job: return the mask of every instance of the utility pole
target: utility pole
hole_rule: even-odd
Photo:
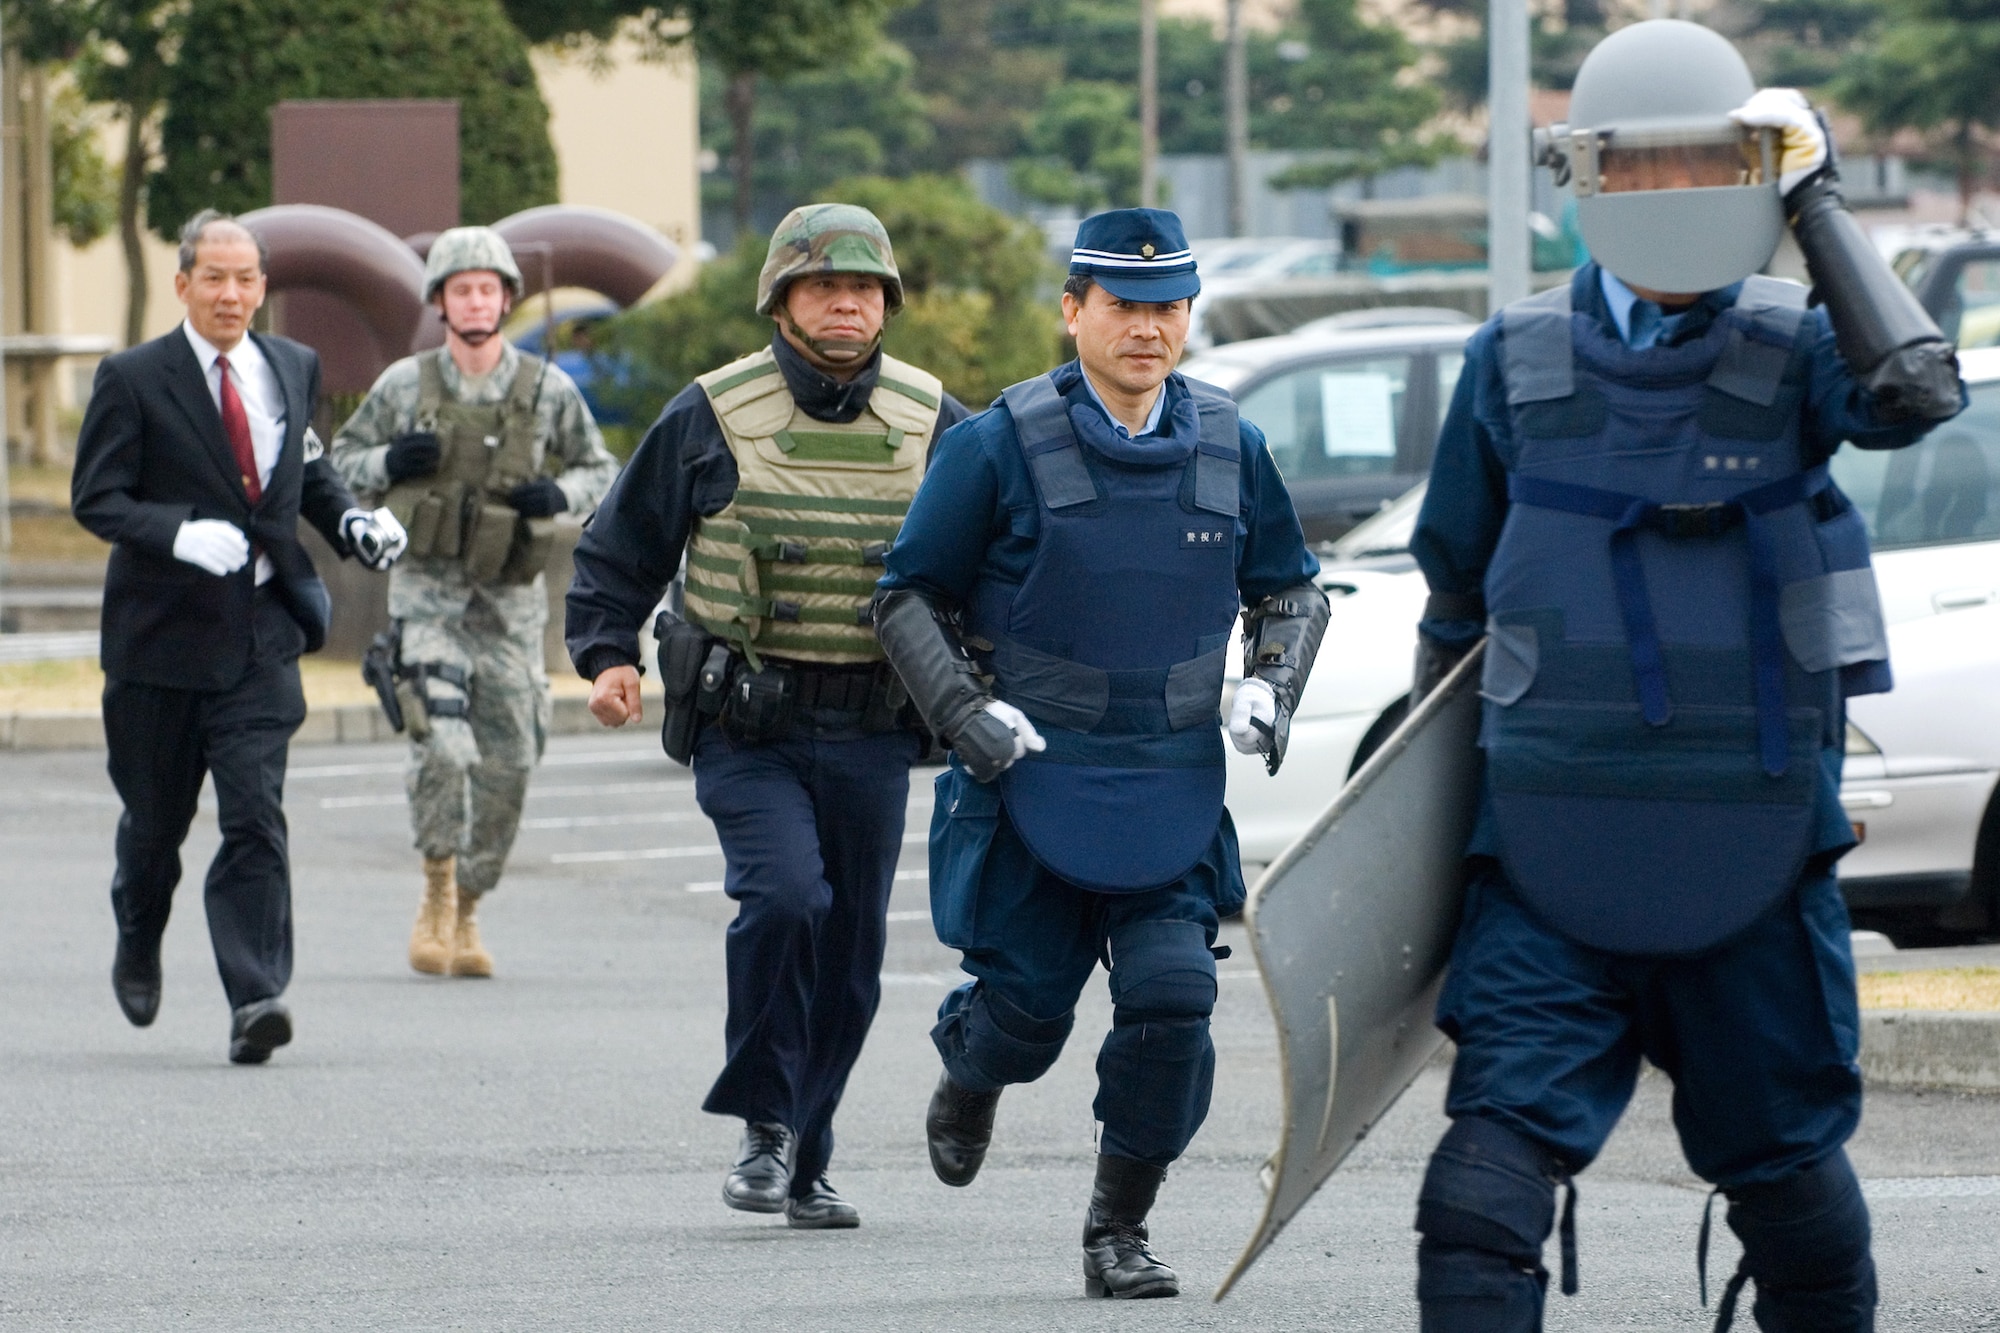
[[[1158,103],[1158,23],[1157,0],[1139,0],[1140,27],[1139,94],[1140,131],[1140,170],[1139,203],[1141,207],[1156,207],[1158,203],[1159,108]]]
[[[1242,0],[1226,0],[1224,97],[1225,103],[1228,201],[1228,235],[1244,236],[1248,228],[1248,137],[1247,39],[1243,23]]]
[[[8,419],[4,355],[0,355],[0,573],[4,571],[11,548],[11,498],[9,480],[9,455],[6,438]],[[6,42],[4,28],[0,28],[0,106],[7,98],[17,96],[16,91],[4,77]],[[18,144],[0,139],[0,152],[5,159],[0,165],[0,182],[8,178],[8,164],[12,163],[17,152]],[[4,310],[6,281],[11,276],[0,263],[0,310]],[[0,202],[0,231],[6,227],[4,202]],[[5,254],[4,237],[0,237],[0,254]],[[18,124],[18,116],[6,118]],[[0,197],[8,193],[0,189]]]
[[[1489,221],[1488,232],[1489,314],[1529,294],[1531,285],[1530,229],[1528,224],[1531,151],[1529,17],[1525,0],[1489,0]]]

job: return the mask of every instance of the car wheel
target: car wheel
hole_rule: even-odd
[[[1996,788],[1983,815],[1976,843],[1969,891],[1964,899],[1938,913],[1937,924],[1940,929],[1954,933],[1968,932],[1975,936],[1990,937],[2000,932],[2000,788]]]

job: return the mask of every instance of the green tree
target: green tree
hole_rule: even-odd
[[[755,194],[755,116],[760,77],[779,83],[828,67],[866,48],[876,32],[889,0],[683,0],[674,10],[690,24],[690,37],[701,60],[714,64],[725,79],[724,101],[731,132],[735,222],[740,233],[749,229]]]
[[[2000,67],[2000,7],[1991,0],[1886,0],[1881,22],[1859,43],[1830,88],[1838,102],[1861,116],[1870,131],[1884,135],[1909,128],[1930,137],[1955,170],[1963,214],[1969,214],[1972,196],[1987,167],[1984,139],[2000,129],[2000,81],[1993,72]]]
[[[171,238],[183,220],[203,206],[241,212],[270,203],[270,109],[283,98],[455,97],[460,105],[460,210],[466,221],[487,222],[557,198],[557,166],[541,98],[524,41],[495,0],[190,0],[180,54],[165,85],[167,110],[160,129],[164,164],[149,181],[148,220],[159,234]]]
[[[1456,140],[1421,133],[1442,108],[1443,98],[1432,84],[1402,77],[1421,53],[1396,27],[1366,21],[1355,0],[1299,0],[1294,23],[1261,48],[1252,76],[1252,140],[1268,147],[1326,151],[1336,155],[1320,167],[1296,170],[1284,184],[1325,186],[1345,177],[1368,175],[1396,166],[1434,162]]]
[[[1017,158],[1011,173],[1014,187],[1029,198],[1052,204],[1067,204],[1086,212],[1108,205],[1129,206],[1136,203],[1140,171],[1140,140],[1136,114],[1136,95],[1133,86],[1103,81],[1067,81],[1052,88],[1030,127],[1027,146],[1032,155]]]
[[[1060,327],[1048,296],[1052,277],[1036,229],[978,201],[956,177],[918,176],[900,180],[868,176],[836,183],[818,197],[868,206],[882,219],[893,241],[906,292],[906,307],[888,323],[884,343],[890,352],[939,375],[953,393],[972,406],[983,406],[1008,384],[1046,370],[1060,358]],[[764,345],[773,337],[772,322],[754,313],[756,279],[766,253],[766,241],[746,233],[731,253],[706,267],[692,289],[619,315],[604,327],[599,345],[635,368],[620,392],[620,403],[643,420],[701,374]]]
[[[604,41],[610,39],[627,19],[645,16],[658,10],[647,0],[501,0],[507,15],[526,40],[535,44],[581,40]]]
[[[54,226],[78,249],[94,243],[117,225],[119,189],[116,174],[98,148],[98,130],[104,113],[91,105],[73,83],[63,83],[53,93],[49,110],[50,140],[54,193],[53,204]]]
[[[895,42],[879,37],[847,59],[782,82],[763,81],[754,113],[754,196],[759,212],[782,211],[844,178],[872,174],[907,175],[918,168],[933,138],[924,102],[911,81],[913,57]],[[724,160],[734,160],[734,127],[725,111],[726,78],[717,70],[704,66],[701,71],[704,145]],[[734,201],[734,180],[705,182],[704,206],[730,207]]]
[[[152,122],[164,99],[173,54],[181,41],[187,14],[179,0],[7,0],[0,11],[10,41],[31,61],[69,61],[79,89],[88,100],[114,105],[125,129],[123,161],[119,169],[118,222],[127,275],[126,343],[133,346],[143,338],[148,289],[140,216],[146,205],[147,175],[153,151]]]

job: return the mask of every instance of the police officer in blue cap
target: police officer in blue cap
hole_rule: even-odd
[[[1823,124],[1793,90],[1755,90],[1747,65],[1724,38],[1698,25],[1660,20],[1620,29],[1586,58],[1549,158],[1575,181],[1589,261],[1563,286],[1509,306],[1471,338],[1412,544],[1433,592],[1420,630],[1419,695],[1483,634],[1485,798],[1468,854],[1468,893],[1437,1020],[1458,1047],[1445,1108],[1452,1119],[1419,1194],[1419,1298],[1424,1333],[1530,1333],[1543,1327],[1544,1243],[1556,1225],[1556,1189],[1594,1160],[1631,1096],[1642,1057],[1675,1081],[1674,1120],[1691,1167],[1723,1192],[1744,1259],[1724,1293],[1717,1328],[1727,1327],[1746,1281],[1756,1282],[1755,1321],[1769,1333],[1855,1333],[1873,1328],[1876,1294],[1867,1209],[1843,1147],[1861,1114],[1855,975],[1834,863],[1855,839],[1839,803],[1845,696],[1889,689],[1887,647],[1862,517],[1828,477],[1827,461],[1844,440],[1867,450],[1907,447],[1963,403],[1951,349],[1842,208]],[[1805,288],[1759,276],[1789,220],[1824,304],[1808,310]],[[1573,1183],[1561,1224],[1564,1291],[1576,1286]]]
[[[945,1063],[926,1121],[931,1163],[945,1184],[967,1186],[982,1165],[1002,1088],[1041,1077],[1063,1049],[1080,991],[1099,961],[1107,962],[1115,1022],[1098,1055],[1100,1154],[1082,1242],[1086,1293],[1126,1298],[1178,1295],[1178,1275],[1149,1251],[1146,1219],[1169,1164],[1182,1154],[1210,1105],[1216,923],[1245,897],[1234,833],[1223,804],[1224,770],[1218,719],[1228,642],[1240,611],[1248,622],[1245,672],[1226,727],[1233,744],[1276,768],[1328,615],[1290,498],[1258,432],[1221,391],[1175,374],[1200,278],[1177,216],[1164,210],[1128,209],[1093,216],[1081,226],[1061,303],[1079,359],[1005,391],[997,405],[946,432],[888,559],[873,613],[880,641],[930,726],[954,748],[938,784],[930,847],[934,926],[975,979],[946,996],[932,1035]]]

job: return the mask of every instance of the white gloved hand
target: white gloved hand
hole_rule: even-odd
[[[172,548],[173,558],[196,566],[214,575],[225,576],[242,568],[250,558],[250,547],[247,537],[236,525],[222,520],[189,520],[182,523],[177,531]]]
[[[1804,95],[1795,88],[1766,88],[1758,91],[1743,105],[1730,113],[1731,119],[1746,127],[1779,129],[1781,133],[1779,150],[1777,154],[1781,194],[1786,195],[1823,166],[1828,159],[1828,142],[1823,128]]]
[[[1242,681],[1236,691],[1227,727],[1230,739],[1237,752],[1248,755],[1259,753],[1270,744],[1270,734],[1253,726],[1253,720],[1262,723],[1268,728],[1276,728],[1277,702],[1271,686],[1263,680],[1252,677]]]
[[[1013,761],[1019,761],[1027,752],[1043,752],[1046,748],[1046,741],[1035,728],[1029,718],[1017,708],[1003,701],[995,700],[984,705],[984,710],[1008,727],[1014,734],[1014,746]]]
[[[371,570],[386,570],[406,549],[408,542],[407,532],[387,507],[368,511],[357,508],[346,511],[342,518],[340,527],[358,561]]]

